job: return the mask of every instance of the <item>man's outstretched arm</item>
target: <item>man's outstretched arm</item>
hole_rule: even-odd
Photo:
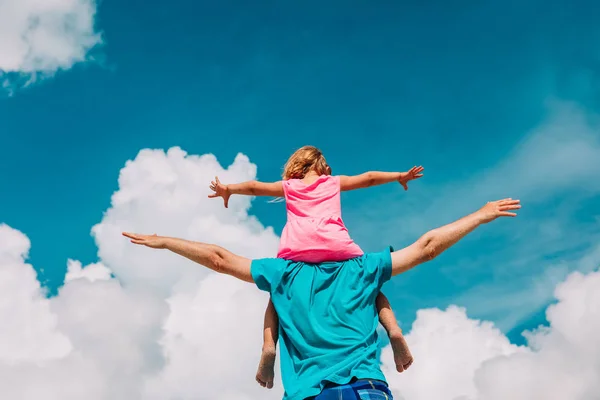
[[[411,245],[403,249],[392,253],[392,275],[397,275],[406,271],[420,264],[431,260],[456,243],[479,226],[492,221],[500,217],[515,217],[517,213],[511,212],[521,208],[520,201],[511,199],[505,199],[503,200],[489,202],[479,210],[459,220],[428,232]]]
[[[225,249],[218,246],[199,242],[195,242],[177,238],[163,237],[155,235],[146,235],[130,233],[123,233],[124,236],[130,238],[132,243],[146,246],[151,248],[160,249],[166,249],[187,258],[208,268],[216,272],[230,275],[247,282],[252,283],[254,282],[250,272],[251,260],[234,254]]]

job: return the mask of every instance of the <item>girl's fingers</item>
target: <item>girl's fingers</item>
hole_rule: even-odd
[[[506,212],[500,212],[499,216],[500,215],[503,216],[516,217],[517,215],[516,213]]]

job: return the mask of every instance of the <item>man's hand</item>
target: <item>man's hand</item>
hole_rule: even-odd
[[[404,190],[408,190],[407,182],[411,180],[417,179],[422,177],[423,176],[422,171],[425,169],[421,166],[415,166],[408,171],[404,173],[402,173],[400,179],[398,180],[401,185],[403,186]]]
[[[222,197],[223,199],[225,208],[228,208],[228,202],[231,195],[230,191],[228,189],[227,185],[223,185],[219,180],[218,177],[215,177],[215,181],[211,181],[209,188],[215,192],[215,193],[208,195],[209,199],[210,198]]]
[[[156,234],[150,235],[145,235],[132,233],[122,232],[123,236],[130,238],[132,243],[146,246],[152,248],[158,249],[162,249],[166,247],[166,237],[157,236]]]
[[[511,217],[515,217],[517,216],[516,212],[510,212],[516,210],[521,209],[520,200],[515,200],[511,198],[489,202],[478,211],[476,212],[481,219],[481,223],[487,223],[493,221],[499,217],[506,216]]]

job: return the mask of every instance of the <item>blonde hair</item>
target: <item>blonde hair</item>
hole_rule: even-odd
[[[320,150],[313,146],[304,146],[294,152],[290,157],[284,166],[282,177],[284,180],[293,179],[303,179],[309,172],[313,171],[319,175],[331,175],[331,169],[327,163],[325,158]]]

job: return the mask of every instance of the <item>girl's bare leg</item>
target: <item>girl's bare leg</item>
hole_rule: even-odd
[[[260,385],[269,389],[273,388],[275,362],[276,356],[276,346],[278,338],[278,331],[279,325],[278,316],[271,300],[270,300],[264,316],[263,347],[261,357],[256,376],[256,380]]]
[[[413,361],[413,358],[392,310],[388,299],[381,293],[379,293],[376,299],[376,304],[380,322],[387,332],[389,337],[391,346],[392,348],[397,371],[402,372],[410,367]]]

